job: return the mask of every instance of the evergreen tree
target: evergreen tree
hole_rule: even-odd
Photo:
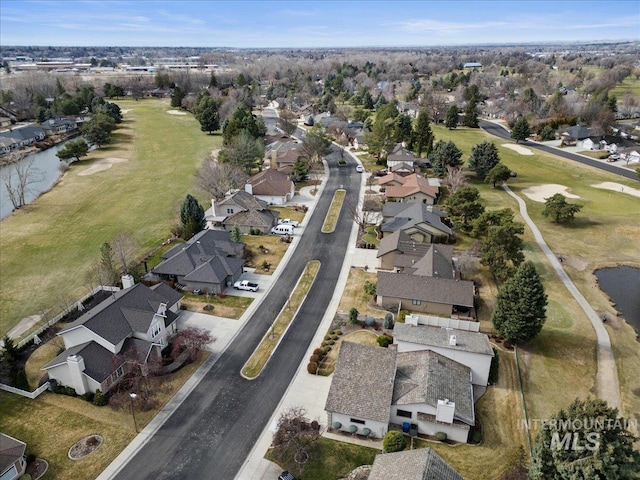
[[[203,208],[195,198],[188,193],[181,206],[180,214],[180,218],[183,229],[183,235],[186,240],[190,239],[191,237],[205,228],[206,222]]]
[[[419,158],[423,152],[428,156],[430,154],[433,147],[434,136],[430,125],[428,113],[424,108],[419,113],[413,132],[412,139],[412,147]]]
[[[242,241],[242,234],[240,228],[236,225],[231,232],[231,240],[237,243],[241,243]]]
[[[180,108],[182,104],[183,99],[185,98],[186,94],[180,87],[176,86],[173,90],[171,97],[171,106],[175,108]]]
[[[98,112],[88,121],[84,123],[81,129],[82,134],[88,142],[99,147],[109,143],[111,139],[111,133],[116,127],[116,123],[110,116],[103,112]]]
[[[565,197],[561,194],[557,193],[545,200],[545,207],[542,213],[545,217],[551,218],[554,223],[564,223],[571,222],[574,218],[575,214],[579,212],[582,209],[583,205],[579,204],[575,204],[567,202]]]
[[[507,181],[511,176],[511,171],[508,167],[501,163],[499,163],[490,170],[485,178],[485,183],[492,183],[493,187],[496,188],[496,185]]]
[[[477,188],[469,186],[459,190],[448,199],[446,210],[449,216],[456,224],[460,224],[462,228],[468,230],[472,221],[483,214],[484,208],[480,202],[480,195]]]
[[[500,161],[499,153],[497,148],[493,142],[485,141],[472,147],[471,154],[469,161],[469,170],[474,171],[480,179],[484,179],[491,169],[497,165]]]
[[[292,181],[297,182],[305,180],[308,176],[309,170],[306,162],[299,156],[295,161],[292,167]]]
[[[479,126],[478,120],[477,105],[476,101],[468,101],[464,111],[464,126],[471,128],[478,128]]]
[[[208,95],[206,95],[199,100],[194,108],[194,115],[201,125],[201,131],[207,132],[211,134],[215,131],[220,129],[219,105],[218,102]]]
[[[564,480],[585,479],[630,480],[640,478],[640,452],[634,450],[633,443],[640,440],[625,428],[627,424],[624,418],[619,417],[617,409],[609,407],[606,401],[599,399],[591,399],[583,400],[577,399],[566,408],[553,415],[545,427],[541,429],[533,445],[532,460],[528,476],[529,480]]]
[[[524,225],[511,221],[497,226],[491,226],[487,229],[487,233],[481,248],[481,264],[488,266],[491,272],[498,280],[502,281],[509,277],[513,272],[524,260],[523,248],[524,244],[522,239],[519,235],[524,234]]]
[[[459,110],[456,104],[452,104],[448,109],[446,113],[445,121],[445,125],[449,130],[457,128],[458,122]]]
[[[525,117],[520,117],[515,123],[512,129],[511,136],[516,142],[523,141],[531,135],[530,125]]]
[[[66,143],[65,147],[56,153],[56,156],[61,160],[74,159],[77,161],[79,161],[81,157],[88,155],[88,146],[84,139],[80,138]]]
[[[396,143],[400,143],[409,141],[411,137],[412,133],[412,120],[408,115],[404,114],[400,114],[395,118],[393,126],[393,139]]]
[[[229,144],[237,134],[244,130],[248,132],[252,137],[257,139],[265,134],[265,129],[264,124],[256,120],[247,107],[242,106],[237,108],[223,126],[223,139],[225,144]]]
[[[451,141],[445,142],[440,139],[435,145],[428,158],[429,158],[435,176],[442,177],[447,173],[447,166],[455,167],[463,164],[462,157],[462,151]]]
[[[253,137],[248,131],[243,130],[233,137],[229,145],[220,152],[219,157],[220,161],[224,163],[230,163],[244,169],[249,176],[255,168],[259,169],[264,158],[265,147],[262,141]]]
[[[546,312],[547,298],[540,278],[532,262],[526,261],[520,265],[513,276],[506,281],[499,291],[496,300],[496,306],[492,316],[493,323],[498,333],[507,340],[517,344],[527,342],[532,339],[541,331],[546,319]]]

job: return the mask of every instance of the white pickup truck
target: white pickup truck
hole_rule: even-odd
[[[299,222],[286,218],[284,219],[280,219],[278,222],[279,225],[290,225],[294,227],[295,228],[299,226]]]
[[[259,287],[260,286],[256,283],[250,282],[246,280],[242,280],[244,281],[238,281],[234,283],[234,289],[239,290],[244,290],[248,291],[257,292]]]

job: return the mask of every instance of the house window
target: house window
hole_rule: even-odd
[[[397,412],[396,412],[399,417],[410,418],[408,419],[412,418],[412,412],[398,409]]]
[[[362,424],[362,425],[366,424],[366,422],[362,420],[351,418],[350,421],[350,423],[358,424]]]
[[[415,306],[421,305],[421,301],[419,300],[414,300],[416,299],[412,300],[412,305],[417,305]]]
[[[227,208],[227,209],[226,213],[229,214],[233,214],[234,212],[232,208]]]
[[[158,335],[161,332],[162,328],[161,324],[158,321],[152,328],[152,337],[154,337]]]
[[[119,366],[115,373],[115,377],[118,378],[124,375],[124,370],[123,366]]]

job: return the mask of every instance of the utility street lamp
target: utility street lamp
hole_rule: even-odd
[[[138,430],[135,416],[134,407],[134,400],[136,399],[137,395],[137,394],[132,392],[128,395],[130,396],[131,410],[132,415],[134,424],[134,427],[137,434]]]

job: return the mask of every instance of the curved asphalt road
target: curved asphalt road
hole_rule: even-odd
[[[119,480],[234,479],[279,403],[299,366],[330,302],[342,267],[352,226],[348,213],[350,205],[356,207],[359,197],[360,175],[355,173],[355,162],[349,158],[349,167],[336,167],[337,155],[334,151],[327,159],[329,166],[329,177],[313,214],[304,230],[297,248],[274,286],[234,340],[191,393],[157,432],[115,477]],[[240,370],[274,320],[292,291],[307,262],[312,259],[320,259],[321,267],[313,286],[295,319],[262,373],[256,380],[249,381],[240,376]],[[320,230],[335,190],[342,185],[348,190],[335,233],[323,235]]]
[[[590,166],[633,180],[638,180],[637,174],[633,171],[629,170],[601,161],[569,152],[553,147],[530,141],[523,141],[518,144],[543,151],[550,154],[555,155]],[[509,141],[513,141],[511,135],[507,129],[497,123],[484,120],[479,120],[480,127],[487,132],[493,135]]]

